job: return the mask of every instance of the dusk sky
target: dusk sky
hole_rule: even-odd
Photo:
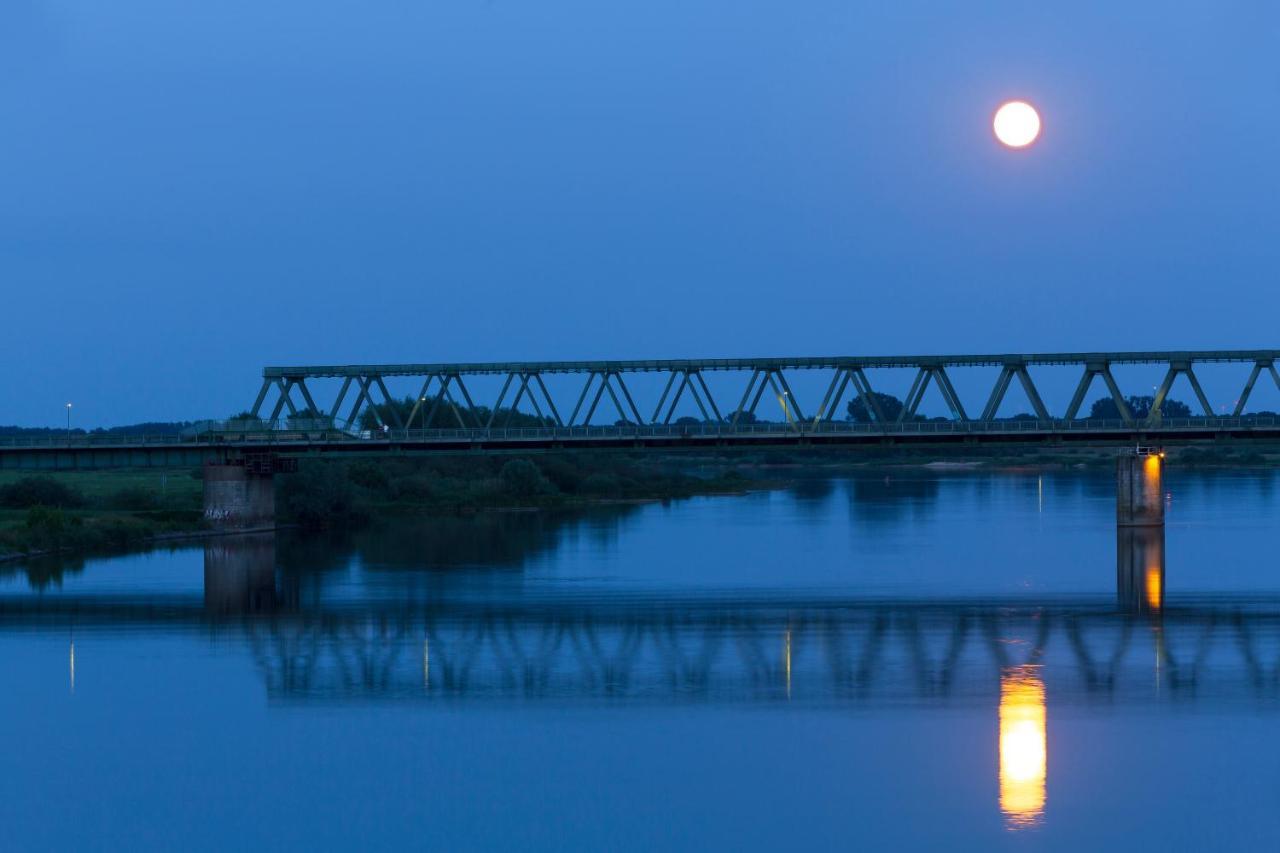
[[[895,2],[418,2],[310,0],[5,0],[0,5],[0,272],[5,318],[0,423],[59,425],[69,399],[82,426],[229,415],[251,403],[264,364],[1275,347],[1280,235],[1280,10],[1253,0],[1063,4]],[[1005,150],[991,137],[991,112],[1010,97],[1037,105],[1045,131],[1029,150]]]

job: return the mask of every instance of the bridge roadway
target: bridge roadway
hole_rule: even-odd
[[[21,440],[0,440],[0,469],[53,470],[195,466],[226,463],[249,455],[266,453],[285,458],[304,458],[487,452],[504,453],[605,449],[672,451],[764,447],[809,447],[976,446],[1124,447],[1136,444],[1169,446],[1232,442],[1280,442],[1280,417],[1232,417],[1167,419],[1158,423],[1127,423],[1117,420],[1038,421],[1022,420],[983,422],[934,421],[880,424],[842,422],[791,424],[712,424],[519,428],[392,429],[361,434],[329,427],[299,428],[283,422],[276,428],[250,429],[235,427],[182,436],[128,436],[50,437]]]

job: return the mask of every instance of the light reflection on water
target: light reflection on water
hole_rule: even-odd
[[[1091,476],[938,476],[912,481],[892,472],[850,480],[817,480],[787,492],[598,510],[577,514],[484,514],[403,524],[350,537],[251,537],[214,540],[199,548],[107,560],[14,567],[0,583],[0,644],[13,662],[58,642],[59,691],[80,728],[115,718],[110,737],[130,738],[129,717],[151,702],[182,708],[189,725],[135,732],[198,756],[202,747],[191,738],[230,717],[247,727],[321,728],[327,738],[361,738],[351,727],[376,719],[381,726],[458,720],[459,748],[520,731],[545,736],[540,709],[576,723],[562,735],[603,754],[616,747],[613,731],[676,718],[692,729],[685,748],[665,751],[660,778],[707,778],[701,751],[725,731],[737,733],[741,757],[798,774],[821,773],[822,752],[901,725],[920,741],[940,728],[956,733],[918,757],[914,770],[864,751],[831,789],[871,793],[918,774],[973,779],[975,763],[990,787],[955,785],[934,795],[954,800],[949,821],[938,823],[900,797],[865,819],[936,844],[988,846],[992,817],[1004,831],[1069,844],[1086,790],[1103,798],[1111,779],[1087,778],[1055,757],[1083,720],[1104,728],[1072,753],[1075,765],[1095,752],[1121,759],[1131,743],[1104,735],[1153,716],[1168,726],[1189,715],[1230,714],[1234,720],[1273,719],[1280,704],[1280,583],[1262,558],[1272,538],[1270,475],[1170,478],[1170,528],[1116,530],[1107,482]],[[1180,773],[1199,773],[1227,735],[1210,733],[1195,741],[1162,743]],[[334,768],[348,775],[401,772],[402,753],[368,742],[361,758]],[[829,737],[817,753],[770,747],[762,732],[800,734],[797,726]],[[47,713],[12,701],[6,709],[12,728],[40,731]],[[317,782],[256,762],[252,771],[305,792]],[[8,673],[15,696],[30,692],[41,676],[24,670]],[[799,834],[818,842],[842,824],[828,816]],[[462,816],[475,806],[442,790],[435,797]],[[112,694],[104,683],[144,674],[129,694]],[[614,819],[640,833],[641,815],[621,806]],[[208,710],[186,703],[193,685],[205,685]],[[511,813],[512,831],[528,830],[534,814]],[[737,779],[714,776],[732,803]],[[586,735],[583,720],[602,720],[604,734]],[[607,846],[618,839],[597,835],[578,846]],[[72,758],[73,766],[92,781],[95,769]],[[597,789],[612,780],[580,770]],[[391,724],[381,708],[406,709]],[[734,827],[716,823],[722,840]]]
[[[1000,806],[1013,830],[1036,826],[1045,810],[1045,786],[1047,771],[1047,749],[1045,689],[1035,665],[1008,668],[1002,675],[999,711],[999,766]]]

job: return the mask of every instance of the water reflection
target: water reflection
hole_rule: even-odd
[[[1117,601],[1121,607],[1137,613],[1159,614],[1164,607],[1165,583],[1165,531],[1163,526],[1150,527],[1117,527]]]
[[[1045,688],[1036,665],[1007,668],[1001,675],[1001,695],[999,709],[999,772],[1000,806],[1011,829],[1021,829],[1036,825],[1043,815],[1046,797],[1047,749]]]

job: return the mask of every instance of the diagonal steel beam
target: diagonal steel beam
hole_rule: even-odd
[[[576,423],[578,414],[596,377],[596,372],[590,372],[588,376],[574,409],[569,418],[568,425],[572,426]]]
[[[427,399],[430,387],[436,377],[433,375],[428,375],[425,379],[423,384],[419,392],[415,398],[413,407],[408,417],[405,429],[411,428],[417,415],[422,408]],[[429,426],[428,422],[424,418],[421,429],[425,429]]]
[[[1123,421],[1127,424],[1133,424],[1134,420],[1133,416],[1111,372],[1109,364],[1103,366],[1100,372],[1111,394]]]
[[[651,423],[658,423],[662,410],[676,377],[680,371],[676,370],[672,370],[669,374],[668,379],[657,403]]]
[[[329,412],[330,421],[336,419],[341,409],[342,404],[352,382],[352,376],[346,376],[340,388],[339,392]]]
[[[967,422],[968,418],[960,399],[946,372],[944,367],[937,367],[934,371],[937,383],[952,413],[953,417],[962,422]]]
[[[708,410],[703,401],[695,383],[689,379],[689,374],[686,374],[686,382],[690,392],[703,417],[703,422],[710,422],[710,418]]]
[[[898,418],[899,423],[903,422],[914,417],[917,409],[932,378],[932,369],[925,367],[920,367],[910,390],[906,401]]]
[[[677,405],[682,396],[685,389],[688,385],[688,376],[687,372],[681,372],[681,380],[672,399],[663,422],[665,424],[670,424],[672,418]]]
[[[252,407],[250,413],[253,418],[258,418],[261,407],[264,403],[269,390],[274,383],[268,379],[264,379],[263,383]]]
[[[384,400],[388,407],[388,412],[394,428],[403,430],[404,426],[401,422],[397,407],[385,384],[381,375],[375,377],[375,381]]]
[[[723,422],[724,418],[716,403],[704,378],[701,371],[696,371],[693,373],[701,386],[707,402],[715,416],[717,422]]]
[[[1086,365],[1084,372],[1064,415],[1066,420],[1074,420],[1078,413],[1094,377],[1099,372],[1094,366]]]
[[[313,417],[323,417],[322,412],[316,404],[310,393],[308,388],[305,383],[305,379],[299,378],[296,384],[303,398],[309,409],[313,413]]]
[[[1264,366],[1261,361],[1255,363],[1245,386],[1236,404],[1233,414],[1234,418],[1242,415],[1246,404],[1256,381]]]
[[[508,373],[499,395],[490,413],[488,420],[485,427],[491,429],[512,382],[517,374],[513,373]]]
[[[368,377],[357,377],[359,391],[348,419],[349,423],[357,424],[361,409],[365,401],[369,401],[373,419],[379,428],[384,424],[378,412],[376,406],[372,405],[372,397],[368,390],[372,380]]]
[[[476,413],[476,408],[473,400],[466,386],[460,373],[455,373],[452,377],[467,406],[467,410],[471,420],[479,427],[479,419]]]
[[[1001,371],[980,417],[981,422],[992,422],[1012,379],[1013,369],[1006,365]]]
[[[798,400],[790,387],[782,370],[779,369],[774,371],[775,374],[784,391],[791,401],[791,404],[797,423],[804,419],[801,407]]]
[[[888,422],[863,368],[858,367],[851,371],[852,379],[873,421],[882,425]]]
[[[272,422],[276,421],[280,416],[282,409],[287,406],[291,415],[296,416],[297,412],[296,407],[291,398],[290,390],[295,381],[291,378],[286,381],[279,379],[275,380],[280,393],[270,418]]]
[[[731,424],[736,425],[745,409],[748,400],[753,390],[760,373],[759,368],[753,371],[738,407],[734,412],[732,417]]]
[[[564,425],[553,399],[548,390],[539,372],[533,372],[533,376],[543,395],[557,427],[563,427]]]
[[[1016,368],[1015,372],[1038,419],[1043,421],[1047,421],[1052,419],[1030,376],[1027,367],[1023,365]]]
[[[1205,394],[1194,372],[1191,364],[1188,364],[1184,372],[1199,402],[1207,417],[1214,417],[1212,407]]]
[[[589,426],[592,417],[605,391],[608,384],[606,375],[602,373],[600,375],[601,382],[600,386],[597,390],[591,405],[584,418],[583,425]]]
[[[1162,381],[1156,391],[1148,418],[1149,422],[1159,422],[1161,419],[1163,403],[1180,369],[1176,364],[1170,364]]]
[[[633,423],[638,426],[644,422],[637,407],[619,371],[613,371],[612,376],[623,396],[629,405],[634,419]],[[628,416],[624,414],[623,418],[627,420]]]
[[[838,368],[833,376],[831,381],[815,415],[814,424],[816,425],[823,420],[825,414],[830,421],[829,411],[838,405],[838,394],[834,404],[832,398],[839,386],[841,395],[848,380],[848,370],[844,368]]]

